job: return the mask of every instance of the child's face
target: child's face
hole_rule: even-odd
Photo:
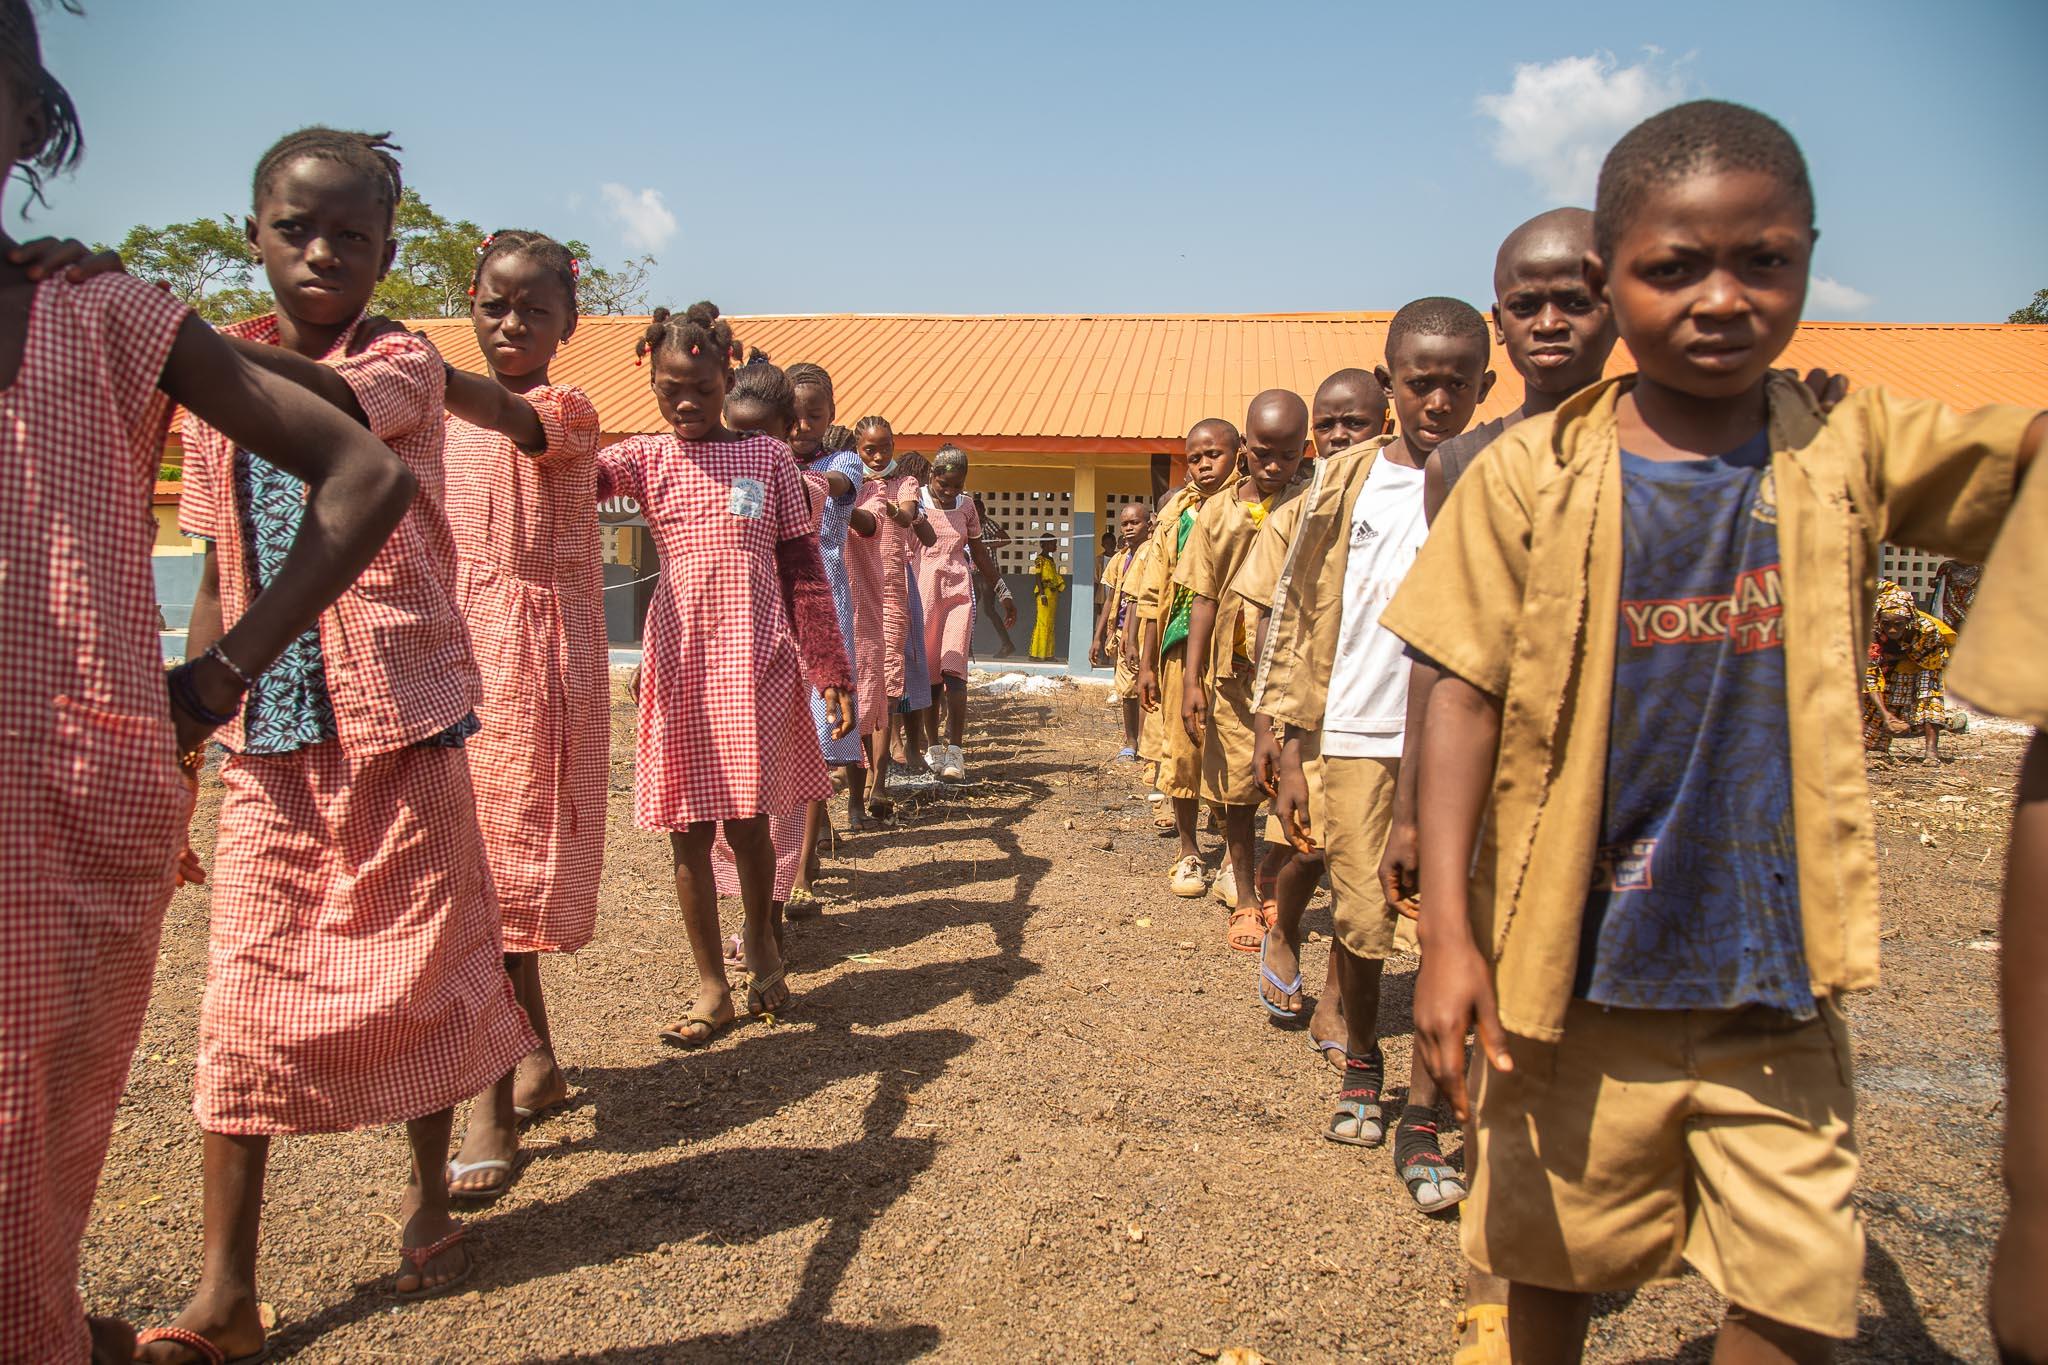
[[[1495,282],[1497,300],[1492,312],[1498,338],[1511,364],[1531,390],[1550,395],[1568,395],[1599,380],[1616,339],[1609,307],[1587,284],[1584,262],[1591,234],[1561,231],[1531,236],[1499,267]]]
[[[808,462],[818,456],[826,432],[835,420],[834,404],[821,385],[807,384],[795,388],[796,420],[790,431],[788,442],[799,459]]]
[[[893,457],[893,435],[886,431],[880,431],[870,428],[858,437],[857,450],[866,468],[871,472],[879,473],[887,468]]]
[[[1317,457],[1325,457],[1383,433],[1386,402],[1384,394],[1376,383],[1358,382],[1341,384],[1318,391],[1312,412],[1311,433]]]
[[[655,351],[650,381],[660,412],[682,441],[704,440],[720,429],[720,418],[732,376],[723,359],[708,351],[692,357],[671,344]]]
[[[733,430],[758,432],[791,445],[791,423],[771,405],[751,396],[729,398],[725,406],[725,420]]]
[[[1213,494],[1223,486],[1235,464],[1239,447],[1220,432],[1205,428],[1187,438],[1188,479],[1205,496]]]
[[[1293,480],[1305,456],[1309,443],[1309,436],[1298,416],[1292,421],[1268,419],[1265,413],[1255,413],[1248,420],[1245,433],[1244,448],[1249,478],[1261,496],[1269,496],[1288,486]],[[1297,400],[1294,411],[1298,415],[1301,410]]]
[[[1800,322],[1815,238],[1805,202],[1773,175],[1751,170],[1697,172],[1654,189],[1616,237],[1611,263],[1588,255],[1588,282],[1611,302],[1616,325],[1644,379],[1699,398],[1727,398],[1746,394],[1762,382]]]
[[[1401,339],[1399,353],[1390,352],[1380,379],[1389,388],[1403,438],[1424,455],[1465,429],[1494,380],[1491,372],[1485,369],[1482,338],[1433,335],[1410,332]]]
[[[246,224],[247,237],[262,267],[280,310],[302,324],[320,327],[343,327],[365,308],[376,285],[390,267],[396,246],[389,233],[389,209],[361,173],[327,159],[303,156],[280,168]]]
[[[1143,540],[1150,527],[1150,516],[1139,504],[1126,504],[1119,513],[1118,528],[1121,545],[1126,549],[1134,547]]]
[[[573,305],[556,274],[528,256],[507,252],[489,259],[480,275],[470,310],[479,348],[492,371],[507,378],[518,378],[544,371],[562,342],[574,331],[576,318]]]
[[[935,494],[944,498],[948,506],[964,492],[967,473],[965,469],[950,468],[942,472],[936,471],[932,474],[930,484]]]

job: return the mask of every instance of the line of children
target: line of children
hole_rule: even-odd
[[[1730,1302],[1718,1349],[1730,1359],[1821,1360],[1855,1328],[1862,1236],[1851,1198],[1856,1175],[1849,1040],[1838,997],[1876,983],[1875,857],[1851,677],[1870,621],[1880,539],[1980,560],[2047,425],[2035,412],[1995,407],[1961,418],[1938,405],[1858,391],[1826,414],[1806,387],[1770,369],[1798,324],[1815,234],[1812,188],[1798,146],[1775,122],[1742,106],[1702,100],[1653,116],[1621,139],[1602,166],[1587,274],[1639,368],[1508,430],[1465,474],[1383,622],[1440,669],[1422,736],[1419,849],[1423,961],[1415,1008],[1418,1048],[1461,1118],[1473,1115],[1473,1185],[1463,1231],[1473,1264],[1506,1278],[1517,1360],[1577,1359],[1594,1291],[1630,1288],[1690,1261]],[[1468,1102],[1463,1040],[1476,1021],[1481,1043]]]

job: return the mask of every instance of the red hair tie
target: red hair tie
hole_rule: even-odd
[[[576,258],[570,257],[569,267],[572,278],[580,278],[580,261]]]
[[[476,255],[480,257],[486,254],[497,238],[494,233],[483,238],[476,248]]]

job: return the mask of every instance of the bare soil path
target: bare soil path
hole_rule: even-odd
[[[314,1361],[440,1360],[553,1361],[1016,1359],[1195,1361],[1241,1346],[1278,1361],[1443,1360],[1462,1275],[1455,1221],[1414,1214],[1384,1151],[1321,1141],[1333,1079],[1299,1033],[1274,1029],[1256,1003],[1252,960],[1224,949],[1220,906],[1173,898],[1137,773],[1107,762],[1118,742],[1100,689],[1070,688],[1047,698],[973,698],[969,785],[903,801],[899,827],[846,840],[822,888],[841,899],[824,918],[791,926],[794,998],[777,1022],[745,1025],[702,1054],[664,1050],[655,1033],[681,1002],[687,975],[665,839],[630,828],[630,714],[618,696],[604,917],[591,949],[545,964],[557,1039],[576,1099],[527,1133],[531,1162],[507,1198],[474,1218],[480,1270],[465,1293],[401,1307],[390,1294],[405,1155],[399,1130],[278,1140],[271,1165],[260,1288],[280,1316],[272,1357]],[[1861,1338],[1846,1360],[1989,1360],[1979,1309],[1993,1234],[2002,1215],[1995,931],[2003,835],[2022,740],[2007,732],[1957,736],[1952,765],[1876,772],[1885,902],[1885,987],[1855,1003],[1868,1247]],[[87,1304],[145,1325],[168,1319],[194,1284],[199,1260],[200,1142],[188,1108],[206,941],[207,892],[192,888],[173,902],[150,1011],[84,1252]],[[1590,1359],[1705,1361],[1719,1303],[1696,1276],[1602,1306]],[[1391,962],[1383,1007],[1390,1080],[1407,1076],[1413,958]],[[219,787],[209,778],[199,832],[207,854]],[[1327,939],[1307,948],[1306,979],[1321,982]]]

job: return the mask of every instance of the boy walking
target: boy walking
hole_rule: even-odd
[[[1811,186],[1797,145],[1775,122],[1742,106],[1702,100],[1654,116],[1620,140],[1602,168],[1588,278],[1641,368],[1509,430],[1467,474],[1383,622],[1440,668],[1421,749],[1422,970],[1415,1009],[1419,1049],[1462,1119],[1468,1110],[1462,1063],[1466,1027],[1480,1026],[1472,1197],[1463,1222],[1467,1257],[1507,1281],[1518,1361],[1577,1360],[1593,1292],[1630,1288],[1691,1263],[1731,1301],[1719,1348],[1731,1360],[1824,1360],[1855,1328],[1862,1236],[1851,1201],[1856,1172],[1848,1036],[1835,998],[1876,983],[1875,861],[1851,678],[1868,624],[1878,542],[1891,539],[1975,560],[1984,552],[2042,435],[2036,414],[1998,407],[1960,418],[1939,405],[1860,391],[1823,418],[1807,389],[1770,369],[1798,324],[1815,235]]]
[[[1133,597],[1126,589],[1135,587],[1134,569],[1152,528],[1151,510],[1142,502],[1127,503],[1119,510],[1116,546],[1104,564],[1101,586],[1103,599],[1096,623],[1090,661],[1095,667],[1110,666],[1114,669],[1113,693],[1122,713],[1124,744],[1116,759],[1130,763],[1138,758],[1140,714],[1136,693],[1136,642],[1132,639]]]

